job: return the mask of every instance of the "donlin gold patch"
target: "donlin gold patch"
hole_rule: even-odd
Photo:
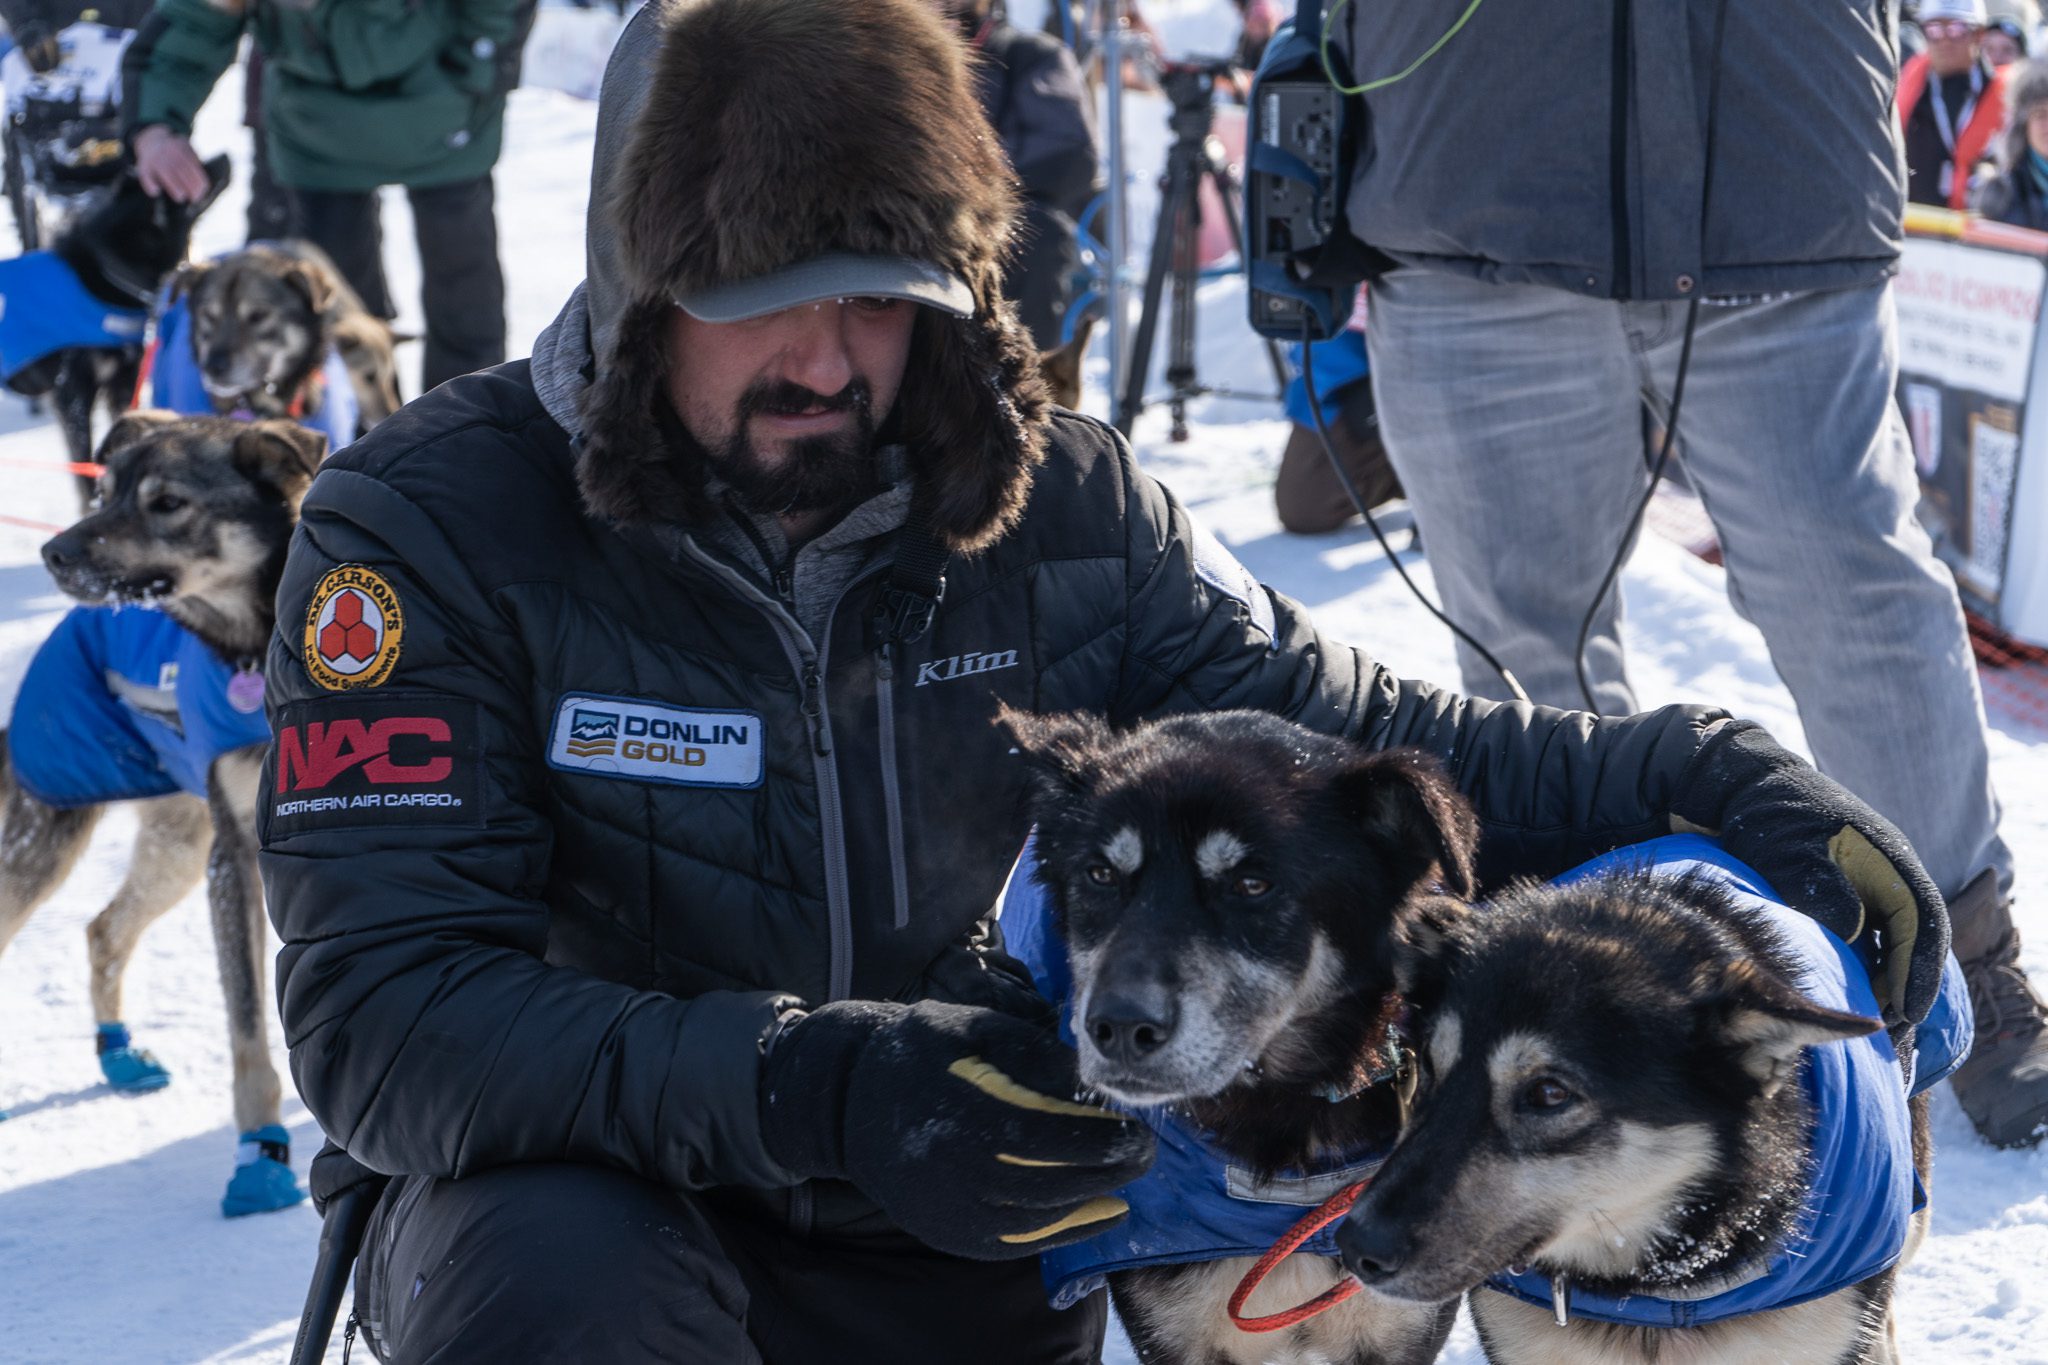
[[[306,613],[302,658],[312,680],[326,690],[339,691],[376,687],[390,678],[401,652],[404,624],[403,611],[394,588],[380,574],[360,565],[341,565],[324,576],[314,590]]]

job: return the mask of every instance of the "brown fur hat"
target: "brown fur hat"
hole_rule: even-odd
[[[977,311],[964,320],[921,308],[895,420],[939,537],[954,551],[974,551],[999,538],[1020,512],[1041,452],[1049,410],[1031,342],[999,290],[1017,208],[1014,178],[977,98],[965,46],[924,0],[695,0],[671,6],[642,106],[627,136],[609,205],[625,299],[610,354],[597,356],[597,379],[585,396],[579,482],[591,511],[618,522],[695,521],[706,511],[704,467],[660,438],[654,413],[665,398],[667,317],[678,293],[765,274],[828,251],[902,255],[929,262],[967,282]]]

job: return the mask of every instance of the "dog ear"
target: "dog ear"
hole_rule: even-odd
[[[288,257],[281,273],[283,279],[304,294],[313,313],[324,317],[336,301],[336,291],[333,279],[325,269],[309,261],[293,257]]]
[[[178,267],[173,273],[167,285],[168,301],[174,303],[191,296],[204,278],[214,270],[214,264],[206,262],[188,262]]]
[[[193,221],[208,210],[231,183],[233,176],[231,158],[223,152],[201,163],[208,179],[208,189],[201,199],[190,208]]]
[[[104,466],[123,450],[140,442],[162,427],[184,420],[179,414],[159,409],[139,409],[123,415],[112,425],[103,438],[95,456],[96,462]]]
[[[1001,703],[993,722],[1008,731],[1030,768],[1035,785],[1045,794],[1060,795],[1085,791],[1097,764],[1097,757],[1113,733],[1104,720],[1086,713],[1041,714],[1022,711]]]
[[[1395,749],[1363,754],[1338,780],[1338,790],[1360,823],[1363,835],[1388,858],[1398,877],[1411,887],[1425,880],[1433,865],[1445,891],[1467,900],[1477,893],[1475,863],[1479,834],[1477,816],[1436,759],[1419,749]]]
[[[1759,1081],[1768,1096],[1796,1074],[1798,1057],[1805,1047],[1869,1035],[1882,1027],[1881,1021],[1815,1004],[1774,973],[1745,958],[1728,964],[1707,1006],[1710,1026],[1723,1042],[1735,1048],[1740,1066]]]
[[[250,477],[277,488],[291,504],[296,505],[328,451],[327,435],[293,421],[280,418],[243,423],[234,438],[233,457],[237,468]]]
[[[1396,918],[1393,933],[1393,969],[1397,991],[1412,1003],[1425,994],[1425,985],[1442,977],[1457,934],[1474,914],[1468,902],[1453,897],[1433,895],[1413,898],[1403,906]]]

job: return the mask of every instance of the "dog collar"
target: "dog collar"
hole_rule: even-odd
[[[1404,1125],[1408,1104],[1415,1092],[1417,1075],[1412,1052],[1401,1042],[1401,1027],[1409,1013],[1407,1003],[1398,993],[1389,991],[1382,999],[1380,1009],[1367,1040],[1363,1058],[1351,1075],[1343,1080],[1329,1082],[1315,1091],[1316,1096],[1332,1104],[1347,1101],[1379,1085],[1397,1081],[1401,1083],[1400,1097]]]

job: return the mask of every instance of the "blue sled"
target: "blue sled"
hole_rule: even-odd
[[[289,1138],[284,1128],[274,1125],[241,1134],[237,1151],[237,1168],[222,1199],[222,1215],[230,1218],[288,1208],[303,1201],[308,1193],[299,1186],[289,1164]]]

